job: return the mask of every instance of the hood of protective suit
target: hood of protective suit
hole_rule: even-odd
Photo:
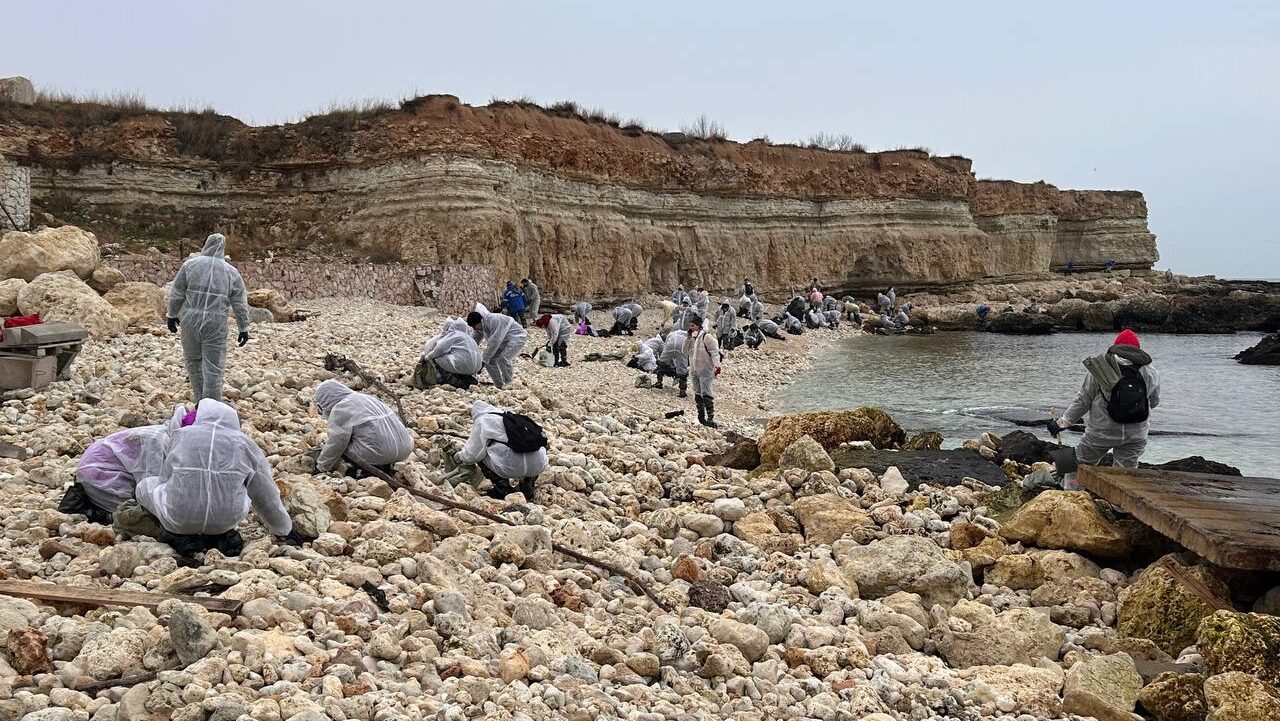
[[[1137,347],[1129,345],[1118,344],[1112,346],[1107,352],[1108,354],[1129,362],[1133,365],[1139,367],[1151,364],[1153,360],[1148,353]]]
[[[471,407],[471,416],[474,421],[489,413],[500,413],[501,409],[486,402],[481,400],[476,400]]]
[[[317,387],[314,396],[315,403],[322,416],[327,417],[341,400],[355,391],[338,381],[330,379],[323,382]]]
[[[222,259],[225,255],[226,245],[226,237],[219,233],[215,233],[208,236],[200,253],[200,255]]]
[[[442,327],[441,336],[450,333],[459,333],[471,334],[471,329],[462,318],[450,318],[443,323]]]
[[[215,400],[206,398],[201,400],[197,407],[196,419],[192,426],[205,426],[214,425],[235,430],[240,430],[240,422],[237,412],[228,405]]]

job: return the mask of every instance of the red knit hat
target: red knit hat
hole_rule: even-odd
[[[1140,348],[1140,344],[1139,337],[1132,329],[1126,328],[1117,335],[1114,341],[1114,345],[1126,345]]]

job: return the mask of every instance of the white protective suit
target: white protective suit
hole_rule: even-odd
[[[447,372],[462,376],[474,376],[479,373],[483,365],[482,355],[479,347],[472,335],[472,332],[463,319],[449,318],[444,323],[440,334],[428,340],[421,358],[425,361],[431,361]]]
[[[123,502],[133,499],[137,482],[146,477],[160,474],[167,450],[169,434],[167,425],[150,425],[120,430],[92,443],[83,454],[76,470],[76,479],[92,502],[100,508],[113,513]]]
[[[584,300],[575,304],[571,307],[574,317],[575,322],[580,324],[587,321],[592,311],[592,305],[588,302]]]
[[[337,380],[326,380],[315,389],[315,401],[318,411],[327,421],[327,439],[317,459],[316,468],[320,471],[331,471],[343,456],[373,466],[387,466],[407,459],[412,451],[413,443],[411,436],[393,409],[379,399],[364,393],[356,392]]]
[[[524,349],[527,338],[526,330],[514,319],[506,315],[493,313],[478,303],[475,310],[482,315],[481,329],[476,333],[475,340],[484,340],[485,346],[482,356],[483,365],[497,388],[505,388],[514,378],[514,360]]]
[[[526,309],[527,317],[536,320],[540,313],[540,291],[537,285],[531,279],[521,286],[526,299]]]
[[[216,233],[208,237],[200,254],[185,261],[175,276],[169,292],[168,317],[178,319],[184,360],[195,403],[204,398],[221,399],[225,367],[228,311],[233,311],[240,333],[247,333],[250,323],[245,285],[238,271],[224,260],[226,237]]]
[[[671,323],[678,307],[677,304],[669,300],[662,300],[659,304],[660,318],[658,328],[662,329]]]
[[[1077,458],[1081,464],[1097,465],[1108,450],[1114,451],[1114,465],[1121,467],[1137,467],[1139,458],[1145,449],[1149,428],[1149,421],[1138,423],[1119,423],[1112,419],[1107,410],[1107,394],[1093,373],[1089,371],[1076,398],[1057,423],[1064,429],[1085,418],[1086,431],[1076,450]],[[1117,367],[1125,365],[1137,366],[1146,385],[1149,409],[1154,409],[1160,404],[1160,376],[1152,367],[1150,355],[1138,348],[1125,345],[1115,345],[1106,353],[1115,360]]]
[[[676,377],[688,374],[688,359],[684,349],[685,341],[688,336],[688,332],[684,330],[677,330],[668,334],[659,358],[660,362],[672,368]]]
[[[234,529],[252,508],[272,535],[285,536],[292,530],[292,523],[271,474],[271,470],[261,449],[241,431],[238,415],[231,407],[210,398],[199,402],[194,423],[173,433],[169,451],[158,476],[149,476],[139,481],[136,491],[137,502],[153,515],[168,532],[176,534],[221,534]]]
[[[483,463],[498,476],[509,480],[537,477],[548,465],[547,449],[542,448],[532,453],[517,453],[504,443],[507,439],[501,409],[481,400],[476,400],[472,406],[473,429],[468,439],[456,456],[457,462],[465,464]]]
[[[641,345],[635,355],[636,364],[639,369],[647,373],[652,373],[656,371],[657,367],[657,358],[654,350],[647,342]]]
[[[748,312],[747,316],[752,322],[757,322],[763,319],[765,315],[765,308],[763,303],[757,298],[753,297]]]
[[[562,314],[551,314],[546,329],[547,338],[546,349],[553,350],[557,347],[563,347],[567,346],[570,336],[573,335],[574,327],[570,322],[567,317]]]
[[[638,320],[641,316],[644,308],[640,304],[633,301],[622,305],[630,310],[633,318]]]
[[[719,336],[731,336],[736,327],[736,315],[732,309],[727,305],[722,304],[717,311],[715,318],[715,325],[716,331]]]

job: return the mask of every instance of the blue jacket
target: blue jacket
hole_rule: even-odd
[[[514,313],[524,312],[526,305],[526,299],[523,293],[519,289],[511,288],[504,293],[503,300],[507,309]]]

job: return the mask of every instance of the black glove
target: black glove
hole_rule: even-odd
[[[303,533],[299,531],[296,524],[288,534],[280,539],[282,542],[290,545],[299,546],[306,542],[314,541],[317,537],[313,535]]]
[[[178,331],[179,320],[175,317],[168,317],[167,320],[167,327],[170,333],[175,333]]]
[[[246,331],[240,331],[238,337],[238,346],[242,347],[248,343],[249,339],[249,333]]]
[[[1052,436],[1056,438],[1064,429],[1060,426],[1056,420],[1050,420],[1047,425],[1047,429]]]

